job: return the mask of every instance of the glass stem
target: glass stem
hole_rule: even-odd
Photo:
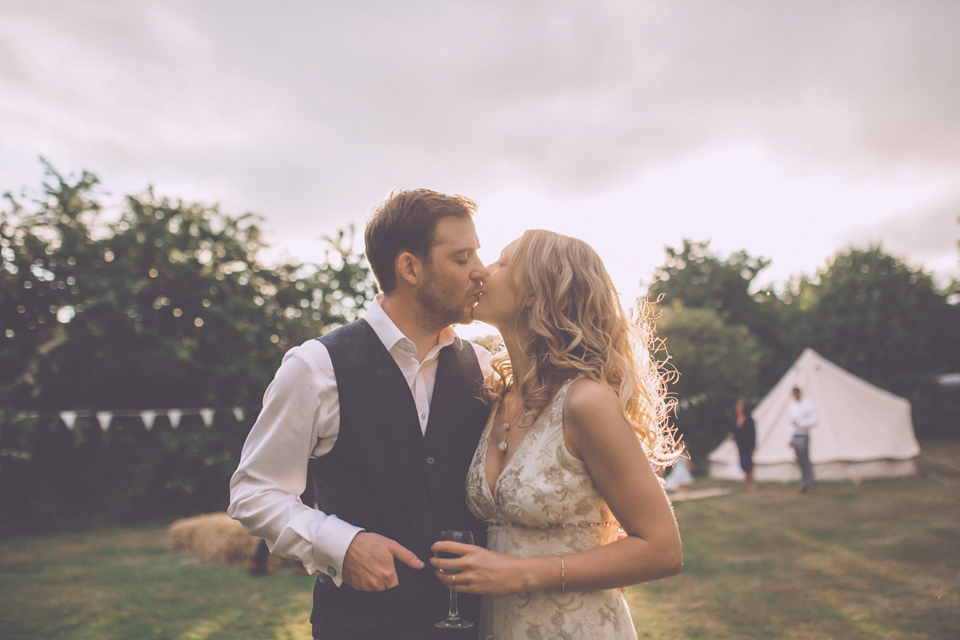
[[[450,602],[448,615],[448,619],[453,620],[459,619],[458,609],[457,592],[450,590]]]

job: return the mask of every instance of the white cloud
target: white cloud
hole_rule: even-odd
[[[883,219],[876,223],[855,229],[851,236],[851,242],[878,244],[896,255],[909,256],[929,269],[960,276],[960,194],[952,194],[951,198],[939,202],[925,210],[910,214],[898,214]]]
[[[960,190],[960,37],[960,3],[925,0],[840,3],[814,0],[735,2],[437,2],[266,3],[217,1],[144,3],[113,1],[48,3],[10,0],[0,8],[0,165],[6,190],[38,182],[37,155],[47,155],[60,170],[91,169],[115,192],[136,191],[152,183],[159,193],[222,203],[227,210],[264,213],[270,238],[309,254],[310,239],[350,222],[359,223],[390,188],[423,186],[475,196],[485,212],[489,247],[528,227],[543,226],[587,237],[621,273],[649,275],[647,256],[684,237],[712,238],[717,249],[744,249],[774,258],[773,271],[811,269],[861,230],[897,214],[909,222]]]

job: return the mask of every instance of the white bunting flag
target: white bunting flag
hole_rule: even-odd
[[[101,411],[96,413],[96,418],[101,431],[106,432],[110,426],[113,417],[113,413],[108,411]]]
[[[199,412],[204,424],[208,428],[212,426],[213,419],[214,415],[214,410],[210,408],[201,408]]]
[[[150,431],[153,427],[157,413],[156,411],[150,410],[145,410],[140,412],[141,421],[142,420],[146,430]]]
[[[65,424],[68,430],[73,430],[75,426],[77,415],[77,411],[63,411],[59,413],[61,419]]]
[[[232,411],[234,416],[238,422],[242,422],[244,418],[244,410],[240,407],[234,407]]]
[[[179,426],[180,420],[183,414],[182,410],[176,409],[171,409],[167,411],[167,415],[170,421],[172,428],[176,429]]]

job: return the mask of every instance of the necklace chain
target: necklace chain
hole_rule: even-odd
[[[498,448],[501,453],[506,454],[508,449],[507,438],[512,427],[508,418],[506,405],[507,401],[505,396],[503,401],[504,417],[503,429],[504,433],[503,438],[498,444]],[[524,404],[521,398],[519,410],[515,411],[514,418],[516,419],[521,413],[524,408]],[[577,375],[570,378],[564,383],[566,384],[581,377],[579,373]],[[521,424],[516,426],[518,428],[523,428],[522,421]]]
[[[503,404],[504,406],[504,420],[503,427],[504,433],[503,438],[498,445],[498,448],[501,453],[506,454],[508,447],[507,440],[511,427],[508,414],[507,415],[506,397]],[[519,409],[514,414],[514,420],[519,416],[523,409],[523,402],[521,401]]]

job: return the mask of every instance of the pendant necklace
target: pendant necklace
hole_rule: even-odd
[[[506,406],[506,402],[504,400],[504,408],[505,418],[503,426],[504,434],[502,441],[497,445],[500,452],[505,454],[508,448],[507,439],[511,426],[508,419]],[[521,401],[520,410],[514,414],[515,419],[519,415],[523,408],[523,404]]]

